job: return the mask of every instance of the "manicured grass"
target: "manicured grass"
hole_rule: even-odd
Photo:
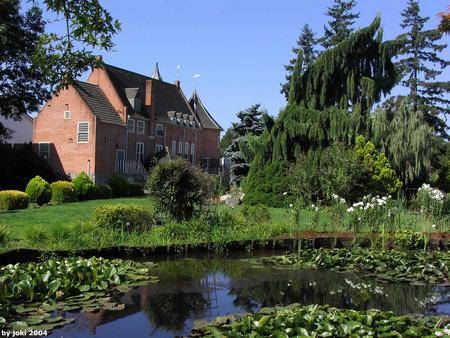
[[[151,206],[153,201],[149,198],[141,197],[135,198],[123,198],[100,200],[95,200],[55,205],[33,206],[27,209],[7,212],[0,212],[0,222],[9,226],[11,233],[11,239],[16,240],[23,240],[25,232],[34,226],[51,228],[56,226],[74,224],[81,222],[88,222],[92,217],[96,208],[102,206],[122,203],[125,204],[135,204],[145,206]]]

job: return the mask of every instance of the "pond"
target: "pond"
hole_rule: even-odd
[[[126,305],[125,310],[119,311],[101,310],[95,313],[68,313],[67,316],[76,318],[74,323],[51,332],[50,337],[171,337],[185,335],[189,333],[195,320],[202,319],[211,320],[215,317],[232,313],[256,311],[262,307],[295,303],[310,304],[329,304],[336,307],[360,310],[374,308],[393,311],[399,314],[413,313],[430,314],[450,314],[450,288],[439,286],[400,284],[388,284],[377,282],[373,279],[349,273],[283,269],[272,267],[255,266],[238,258],[177,258],[169,257],[155,262],[159,265],[152,273],[160,277],[160,283],[145,285],[119,297],[119,301]]]

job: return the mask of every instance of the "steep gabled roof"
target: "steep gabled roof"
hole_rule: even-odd
[[[195,118],[195,116],[188,103],[181,91],[176,85],[161,81],[152,79],[152,95],[153,93],[152,101],[155,106],[155,116],[157,121],[171,122],[167,112],[172,112],[186,114]]]
[[[223,131],[223,129],[215,120],[209,113],[201,101],[198,94],[196,90],[194,90],[189,101],[189,103],[192,109],[196,114],[201,123],[202,127],[204,128],[213,129],[217,129],[221,131]]]
[[[139,98],[142,105],[145,101],[145,95],[146,81],[152,78],[138,73],[137,73],[107,64],[103,63],[102,68],[106,70],[118,94],[121,98],[129,113],[133,114],[134,110],[128,100],[131,94],[135,96],[132,98]]]
[[[91,109],[94,114],[101,122],[117,124],[124,125],[124,123],[111,104],[103,92],[98,85],[96,85],[80,81],[76,81],[74,87],[79,93],[83,99]]]

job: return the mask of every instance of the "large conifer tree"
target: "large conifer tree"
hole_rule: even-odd
[[[230,175],[231,183],[237,186],[239,186],[243,178],[247,176],[250,164],[245,155],[241,149],[242,145],[240,143],[245,142],[245,138],[249,135],[259,136],[263,132],[264,128],[261,118],[263,112],[260,108],[260,104],[255,104],[249,108],[238,112],[237,115],[240,121],[232,124],[232,133],[234,137],[229,147],[226,149],[225,154],[230,158],[231,162]]]
[[[297,45],[291,49],[295,56],[295,57],[290,60],[288,64],[284,66],[287,73],[286,76],[286,81],[283,85],[282,83],[280,92],[285,95],[287,101],[289,95],[290,83],[292,75],[295,65],[299,51],[301,51],[303,55],[303,71],[308,67],[312,65],[317,58],[318,52],[316,49],[317,40],[313,31],[309,25],[305,24],[297,41]]]
[[[357,4],[356,0],[344,1],[346,0],[334,0],[334,4],[330,6],[325,14],[330,17],[330,21],[328,21],[328,26],[324,26],[324,36],[320,40],[320,42],[325,49],[335,46],[349,36],[354,30],[352,27],[356,19],[359,19],[359,12],[355,13],[353,11]]]
[[[406,8],[402,13],[403,20],[400,26],[408,31],[402,36],[405,40],[404,47],[401,52],[402,57],[398,64],[404,76],[402,84],[409,88],[410,92],[409,96],[413,104],[413,111],[418,110],[422,111],[426,120],[435,130],[439,135],[449,138],[445,122],[443,116],[450,114],[450,100],[444,96],[450,92],[450,81],[436,81],[436,79],[450,63],[449,61],[440,57],[439,53],[445,49],[447,45],[437,43],[442,37],[442,33],[435,29],[425,30],[425,25],[430,17],[422,17],[418,0],[409,0]]]

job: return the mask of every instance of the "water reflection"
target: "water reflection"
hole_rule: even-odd
[[[157,273],[160,277],[160,283],[147,285],[122,296],[119,300],[126,305],[125,311],[102,311],[92,314],[76,314],[77,320],[74,324],[54,332],[51,336],[58,337],[98,337],[169,337],[188,333],[195,319],[211,319],[217,316],[231,313],[256,311],[263,307],[297,302],[304,304],[330,304],[337,307],[359,309],[375,308],[393,311],[400,314],[407,313],[450,313],[449,290],[443,287],[417,286],[406,284],[384,284],[354,274],[342,273],[279,269],[272,267],[255,267],[246,262],[236,260],[216,259],[178,259],[159,262]]]

